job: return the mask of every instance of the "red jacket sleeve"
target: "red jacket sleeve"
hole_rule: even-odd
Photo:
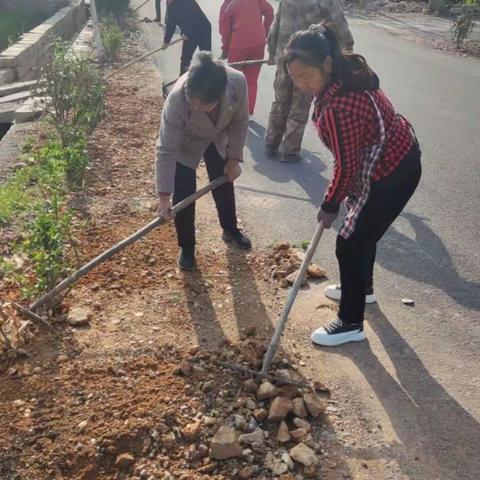
[[[268,36],[269,31],[274,19],[274,10],[271,4],[266,0],[260,0],[260,4],[262,13],[264,20],[264,25],[266,36]]]
[[[340,204],[352,191],[359,171],[362,152],[363,122],[359,117],[342,109],[327,108],[323,113],[318,125],[320,132],[326,143],[328,148],[332,151],[334,158],[334,165],[333,176],[327,188],[322,207],[322,209],[328,212],[334,212],[338,211]]]
[[[231,13],[229,7],[232,0],[225,0],[221,7],[219,21],[219,31],[221,36],[222,42],[222,51],[228,52],[230,47],[230,43],[232,34],[232,22]]]

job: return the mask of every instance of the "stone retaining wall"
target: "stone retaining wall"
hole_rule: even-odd
[[[50,57],[52,43],[56,37],[70,39],[82,28],[86,21],[87,15],[87,8],[84,0],[73,0],[69,6],[62,8],[54,15],[41,24],[22,36],[21,40],[2,52],[0,56],[0,85],[13,81],[22,81],[37,78],[39,74],[39,66],[47,63]]]

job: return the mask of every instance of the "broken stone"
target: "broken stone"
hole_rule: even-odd
[[[270,407],[268,419],[272,421],[277,421],[285,419],[288,414],[292,408],[292,403],[290,399],[286,397],[279,396],[274,399]]]
[[[257,393],[257,397],[260,401],[273,398],[278,394],[278,388],[273,385],[269,382],[265,380],[258,388]]]
[[[263,430],[259,429],[258,429],[254,431],[255,432],[240,435],[239,438],[240,443],[248,445],[252,445],[253,443],[262,444],[264,443],[265,437]]]
[[[295,478],[292,474],[288,473],[284,473],[286,474],[280,475],[279,480],[295,480]]]
[[[307,273],[310,278],[316,278],[316,279],[325,277],[326,275],[326,270],[325,270],[318,265],[316,264],[311,264],[308,268],[308,269]]]
[[[85,432],[88,422],[86,419],[78,424],[78,431],[81,433]]]
[[[185,426],[182,430],[182,435],[186,438],[190,440],[196,438],[199,434],[201,430],[201,422],[197,420],[198,421],[196,421]]]
[[[308,433],[306,429],[302,428],[300,428],[290,431],[290,434],[294,440],[298,441]]]
[[[306,418],[308,414],[303,398],[299,397],[296,398],[292,400],[292,410],[295,416],[301,418]]]
[[[268,416],[268,411],[264,408],[259,408],[254,411],[253,415],[257,421],[258,422],[263,422]]]
[[[253,379],[247,379],[243,384],[244,390],[249,393],[255,393],[257,390],[257,385],[255,380]]]
[[[324,413],[325,408],[321,400],[314,394],[308,393],[303,396],[304,401],[306,405],[307,409],[311,416],[316,418]]]
[[[295,461],[307,467],[318,464],[318,459],[313,450],[306,445],[301,443],[291,449],[289,453],[290,457]]]
[[[284,443],[288,442],[291,438],[289,431],[288,426],[285,421],[282,420],[280,423],[277,434],[276,438],[278,442]]]
[[[299,418],[295,418],[293,421],[293,422],[297,428],[302,428],[309,432],[311,431],[311,426],[309,422],[303,419]]]
[[[165,448],[169,448],[173,447],[176,443],[176,438],[174,432],[170,432],[166,434],[160,436],[160,442]]]
[[[279,459],[276,459],[271,467],[272,473],[276,476],[282,475],[288,471],[288,466],[284,462]]]
[[[287,465],[290,470],[293,470],[294,468],[294,463],[292,459],[289,454],[285,452],[285,453],[282,454],[281,458],[283,462]]]
[[[80,327],[89,325],[90,321],[90,313],[86,309],[79,307],[80,308],[75,308],[71,310],[68,314],[67,319],[68,324],[74,327]]]
[[[240,478],[245,480],[251,478],[254,473],[254,468],[251,466],[246,466],[239,471],[239,476]]]
[[[414,300],[409,298],[402,298],[401,300],[404,305],[410,306],[414,306],[415,304]]]
[[[226,426],[222,426],[213,437],[210,448],[210,458],[218,460],[222,460],[235,457],[242,455],[242,449],[236,431],[232,428]]]
[[[123,470],[128,470],[135,460],[132,454],[128,453],[124,453],[117,456],[115,463],[115,465],[118,469]]]
[[[289,285],[293,285],[293,284],[296,280],[298,273],[299,273],[298,270],[297,270],[286,277],[285,279]],[[307,280],[306,276],[305,276],[302,281],[301,286],[303,286],[307,285]]]

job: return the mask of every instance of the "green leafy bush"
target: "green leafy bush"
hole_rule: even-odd
[[[122,32],[116,23],[112,20],[109,20],[102,24],[101,29],[101,38],[105,53],[105,57],[108,63],[113,63],[116,57],[121,46],[123,40],[123,36]]]
[[[39,87],[43,92],[44,98],[49,98],[45,103],[45,109],[53,121],[54,126],[58,132],[64,146],[73,141],[81,132],[90,133],[104,114],[104,97],[105,87],[101,71],[88,57],[69,52],[67,42],[57,41],[55,45],[52,61],[43,68],[42,77]]]
[[[68,267],[66,247],[70,237],[71,213],[62,211],[61,204],[61,198],[56,194],[36,207],[33,220],[27,224],[27,238],[22,244],[22,251],[32,262],[35,273],[35,285],[24,288],[24,295],[29,296],[52,289],[64,275]]]

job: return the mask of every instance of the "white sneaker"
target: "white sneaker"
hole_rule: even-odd
[[[347,324],[337,317],[337,319],[324,326],[319,328],[312,333],[311,339],[314,344],[320,346],[337,346],[345,343],[362,341],[367,338],[363,329],[363,324]]]
[[[254,116],[255,115],[251,114],[249,116],[249,122],[252,123],[254,122]]]
[[[330,299],[338,301],[342,300],[341,299],[341,287],[340,283],[335,285],[331,285],[326,287],[324,291],[325,296]],[[368,304],[373,304],[377,302],[375,294],[373,293],[374,294],[370,294],[366,295],[365,299],[365,303]]]

